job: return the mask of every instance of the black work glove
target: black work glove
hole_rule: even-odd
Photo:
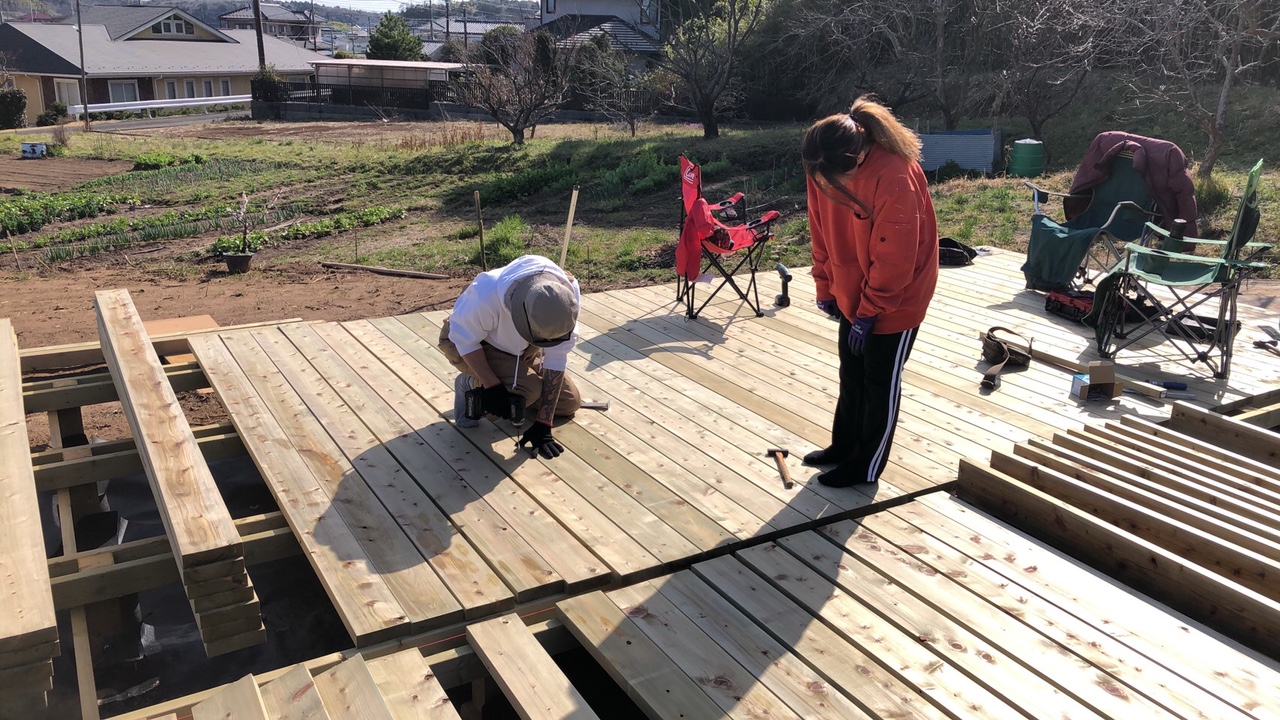
[[[495,416],[501,419],[510,419],[511,404],[508,399],[509,392],[501,383],[492,387],[486,387],[481,390],[481,405],[484,413]]]
[[[531,426],[522,436],[517,446],[522,448],[527,444],[544,458],[549,459],[556,457],[564,452],[564,447],[553,438],[551,426],[540,421],[534,421]]]

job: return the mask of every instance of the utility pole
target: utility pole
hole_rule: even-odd
[[[262,14],[261,9],[260,0],[252,0],[252,9],[254,14],[256,38],[259,64],[259,75],[265,74],[267,65],[266,61],[263,34]]]
[[[76,0],[75,3],[77,32],[79,47],[80,85],[81,103],[83,115],[84,132],[92,132],[88,108],[87,75],[85,60],[83,36],[84,32],[81,11],[80,0]]]
[[[450,2],[450,0],[445,0],[445,42],[448,43],[451,38]]]
[[[315,21],[315,4],[314,0],[311,0],[310,9],[310,13],[308,25],[308,29],[312,39],[313,49],[314,50],[318,51],[318,39],[319,29]]]

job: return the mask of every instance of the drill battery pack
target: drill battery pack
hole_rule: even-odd
[[[485,415],[482,398],[483,388],[474,388],[464,393],[465,416],[469,419],[476,420],[482,419]],[[514,425],[520,426],[525,421],[526,401],[522,394],[508,392],[508,399],[509,403],[508,416]]]

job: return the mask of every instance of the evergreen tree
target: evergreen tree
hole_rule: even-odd
[[[423,60],[423,43],[419,38],[413,35],[407,22],[402,18],[387,12],[376,27],[371,31],[366,56],[370,59],[417,61]]]

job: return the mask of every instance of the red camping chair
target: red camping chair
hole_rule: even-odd
[[[677,289],[677,302],[685,304],[685,317],[694,319],[727,283],[758,316],[763,316],[759,302],[756,274],[766,242],[773,237],[772,223],[780,217],[778,211],[770,211],[756,219],[742,225],[728,225],[722,220],[739,220],[745,215],[746,205],[744,195],[740,192],[719,203],[710,204],[702,196],[700,167],[681,155],[682,214],[680,238],[676,249]],[[695,297],[695,288],[698,280],[714,269],[722,276],[719,284],[698,304]],[[745,267],[750,275],[744,290],[733,277]],[[738,262],[729,270],[726,266],[728,257],[739,252]]]

